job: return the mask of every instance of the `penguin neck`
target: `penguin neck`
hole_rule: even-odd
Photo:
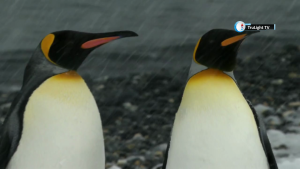
[[[195,75],[203,71],[209,69],[213,69],[211,68],[210,68],[204,65],[197,63],[193,60],[192,61],[190,68],[188,77],[187,81],[189,81],[190,78]],[[231,77],[236,83],[236,79],[235,79],[233,71],[229,72],[219,70],[219,71],[224,73]],[[217,70],[216,68],[215,70]]]
[[[216,87],[217,89],[214,90],[220,90],[217,88],[223,87],[228,85],[231,86],[235,86],[237,90],[236,82],[233,76],[233,73],[231,72],[225,72],[217,69],[207,68],[207,67],[202,70],[190,76],[190,77],[187,82],[185,90],[189,90],[191,88],[193,89],[189,91],[194,91],[202,89],[203,90],[207,87],[212,87],[209,85],[212,85]],[[197,67],[205,67],[201,65]]]
[[[216,69],[208,68],[204,68],[204,66],[202,65],[197,65],[198,71],[202,66],[202,70],[192,75],[187,81],[183,95],[181,106],[188,106],[188,107],[195,104],[197,105],[199,101],[199,98],[206,99],[210,98],[212,100],[220,100],[221,95],[226,101],[226,97],[231,95],[233,91],[238,93],[241,94],[241,93],[233,76],[233,72],[226,72]]]
[[[59,78],[63,80],[79,80],[83,78],[76,72],[77,71],[71,70],[70,71],[57,75],[56,74],[56,78]]]

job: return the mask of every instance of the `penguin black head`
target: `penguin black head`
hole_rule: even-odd
[[[40,46],[42,52],[48,61],[49,61],[53,64],[66,69],[73,70],[77,70],[90,53],[96,48],[114,40],[127,37],[138,36],[136,33],[129,31],[124,31],[104,33],[88,33],[66,30],[64,31],[60,31],[49,34],[41,41]]]
[[[210,68],[218,69],[224,71],[231,71],[234,69],[236,62],[236,58],[239,46],[245,38],[251,34],[259,32],[260,31],[245,31],[240,33],[232,30],[220,29],[213,29],[202,36],[202,37],[198,42],[195,48],[194,55],[194,60],[195,62],[206,66]]]

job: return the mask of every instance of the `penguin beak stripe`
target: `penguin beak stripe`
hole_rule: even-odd
[[[240,35],[229,38],[225,40],[221,43],[221,46],[227,46],[239,41],[244,39],[246,35],[247,34],[242,34],[244,35]]]
[[[115,36],[117,37],[112,37],[102,38],[91,40],[86,42],[81,45],[81,48],[86,49],[88,49],[93,48],[98,46],[109,42],[117,39],[122,38],[119,36]]]

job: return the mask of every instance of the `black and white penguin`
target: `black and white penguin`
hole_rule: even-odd
[[[22,89],[14,100],[0,132],[1,137],[0,142],[0,169],[105,169],[105,153],[101,119],[95,100],[84,80],[76,71],[91,52],[98,47],[111,41],[122,38],[136,36],[136,33],[129,31],[124,31],[105,33],[88,33],[72,31],[61,31],[54,32],[46,36],[37,47],[25,70]]]
[[[167,149],[164,165],[162,169],[278,169],[266,131],[262,122],[252,106],[244,97],[236,83],[233,73],[236,63],[237,52],[242,41],[251,34],[258,31],[246,31],[239,33],[231,30],[219,29],[213,29],[202,36],[195,47],[194,54],[188,78],[180,106],[176,115],[171,135],[171,139]]]

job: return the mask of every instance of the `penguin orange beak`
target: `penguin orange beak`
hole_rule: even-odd
[[[221,46],[227,46],[237,42],[240,41],[244,40],[245,38],[252,34],[260,32],[261,31],[245,31],[244,33],[233,37],[229,38],[225,40],[221,43]]]
[[[120,31],[116,32],[100,33],[96,33],[90,34],[90,38],[85,40],[88,40],[82,44],[81,47],[83,49],[89,49],[101,46],[102,45],[117,39],[123,38],[130,37],[138,36],[139,35],[134,32],[130,31]]]
[[[82,44],[81,47],[83,49],[88,49],[96,47],[107,43],[114,40],[121,38],[121,36],[116,36],[114,37],[109,37],[96,39],[88,41]]]

